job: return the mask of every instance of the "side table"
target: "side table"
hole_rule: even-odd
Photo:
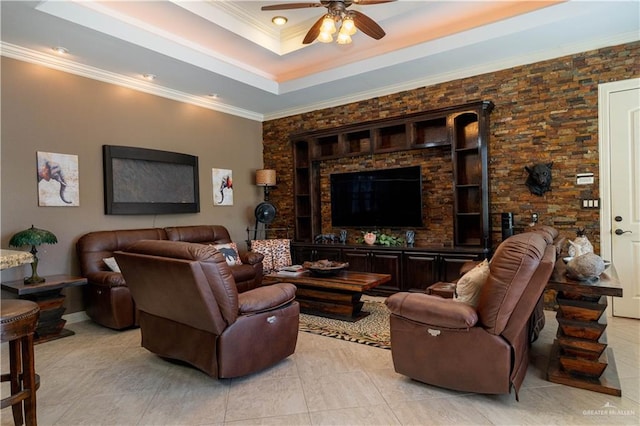
[[[54,275],[50,276],[45,276],[45,282],[33,284],[25,284],[23,280],[18,280],[1,283],[1,289],[17,294],[19,298],[34,301],[40,306],[40,318],[36,329],[34,343],[40,343],[72,335],[75,332],[63,328],[67,321],[61,318],[66,308],[62,306],[66,297],[61,293],[64,288],[68,287],[79,286],[87,284],[87,278],[67,275]]]
[[[443,298],[450,298],[448,299],[454,298],[455,293],[456,283],[448,282],[437,282],[427,287],[426,294],[439,296]]]
[[[614,266],[610,265],[595,282],[583,282],[571,279],[566,276],[566,266],[562,261],[558,261],[546,287],[558,291],[556,300],[559,307],[557,312],[558,330],[551,352],[547,375],[548,381],[621,397],[621,389],[612,348],[608,347],[606,334],[607,320],[606,316],[607,296],[622,297],[622,290]]]

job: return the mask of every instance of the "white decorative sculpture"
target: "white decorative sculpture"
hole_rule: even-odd
[[[568,253],[570,257],[577,257],[589,253],[593,253],[593,247],[588,239],[585,234],[585,228],[580,228],[577,232],[577,236],[574,241],[569,241],[570,246],[568,249]]]
[[[571,278],[579,280],[590,280],[599,277],[605,268],[605,263],[601,257],[591,252],[574,257],[574,258],[567,263],[567,275]]]

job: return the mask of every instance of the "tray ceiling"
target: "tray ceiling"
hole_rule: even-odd
[[[380,24],[388,34],[378,42],[358,31],[349,45],[315,43],[303,45],[302,40],[307,31],[326,9],[322,7],[277,11],[261,11],[261,6],[287,2],[276,1],[2,1],[2,54],[66,71],[257,120],[269,119],[373,97],[601,47],[640,39],[640,2],[633,1],[404,1],[375,5],[351,5]],[[287,16],[288,23],[277,28],[270,20],[277,15]],[[50,49],[56,46],[65,47],[69,53],[61,57]],[[142,79],[143,74],[157,75],[153,83]]]

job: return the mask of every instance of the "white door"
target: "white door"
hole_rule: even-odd
[[[602,205],[601,230],[601,253],[604,258],[610,257],[618,273],[623,289],[623,298],[612,297],[613,315],[640,319],[640,78],[618,82],[603,84],[599,86],[600,138],[600,161]]]

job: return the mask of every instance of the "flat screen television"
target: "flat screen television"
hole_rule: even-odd
[[[330,174],[332,226],[359,227],[422,227],[422,175],[420,166]]]
[[[109,215],[197,213],[199,209],[198,157],[186,154],[134,147],[103,145],[105,213]]]

